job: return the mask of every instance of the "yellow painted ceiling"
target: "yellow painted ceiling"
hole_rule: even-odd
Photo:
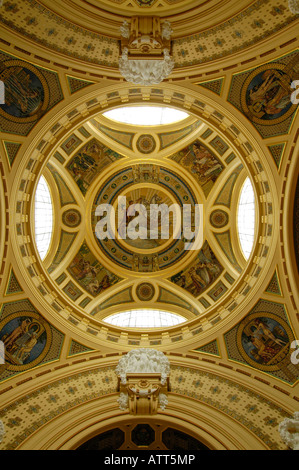
[[[173,392],[170,396],[169,415],[158,415],[184,430],[184,415],[192,425],[192,433],[212,448],[243,448],[286,449],[278,434],[278,422],[298,409],[298,365],[291,363],[292,343],[298,336],[298,249],[296,245],[298,157],[298,105],[289,101],[291,81],[298,80],[298,17],[290,12],[287,1],[151,1],[128,0],[6,1],[0,9],[0,80],[14,79],[38,90],[36,101],[20,102],[11,92],[9,105],[0,105],[1,152],[0,217],[0,340],[26,317],[38,329],[40,349],[26,359],[16,358],[14,349],[8,350],[7,363],[0,366],[0,417],[8,430],[0,449],[73,448],[104,429],[125,425],[127,417],[117,410],[114,369],[120,356],[135,347],[153,347],[167,353],[173,369]],[[157,197],[167,201],[204,203],[204,244],[200,251],[186,252],[179,240],[145,248],[138,244],[99,242],[94,235],[96,203],[106,201],[115,203],[118,194],[149,201]],[[138,86],[126,82],[118,71],[120,24],[133,15],[157,15],[170,21],[173,29],[172,53],[175,61],[174,72],[165,81],[152,87]],[[130,105],[168,106],[188,112],[190,117],[180,123],[154,127],[124,125],[105,118],[104,111]],[[168,328],[138,330],[105,325],[103,317],[132,308],[154,308],[184,315],[187,323]],[[40,260],[34,237],[34,194],[41,174],[48,182],[54,206],[54,235],[46,259]],[[253,250],[248,260],[243,256],[237,234],[237,210],[241,187],[248,176],[253,187],[256,201],[256,226]],[[269,344],[268,356],[253,356],[246,347],[251,327],[263,320],[281,342]],[[195,153],[208,157],[214,171],[211,179],[202,170]],[[253,95],[267,79],[273,80],[260,100]],[[41,402],[37,404],[36,390],[40,391]],[[76,412],[78,405],[84,421]]]

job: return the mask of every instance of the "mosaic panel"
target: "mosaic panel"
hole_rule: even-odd
[[[175,161],[180,164],[192,174],[193,174],[201,186],[206,197],[207,197],[219,175],[224,170],[224,166],[220,160],[203,144],[196,140],[194,143],[188,146],[171,156],[171,160]]]
[[[227,212],[224,211],[219,209],[217,209],[213,211],[210,216],[210,222],[213,227],[218,228],[222,228],[227,225],[229,221],[229,217],[227,213]]]
[[[217,233],[213,232],[214,235],[219,245],[234,268],[239,272],[243,271],[242,270],[236,259],[233,248],[231,240],[231,234],[230,230],[226,230],[228,231],[221,233]]]
[[[227,288],[222,281],[219,281],[213,288],[213,289],[208,292],[208,294],[211,298],[213,300],[216,302],[216,301],[223,296],[228,289]]]
[[[223,270],[222,266],[211,249],[207,241],[206,241],[194,261],[183,270],[171,277],[170,281],[183,288],[196,297],[197,297],[203,292],[219,277]]]
[[[296,110],[296,105],[291,103],[291,95],[294,91],[290,85],[298,76],[299,69],[298,64],[299,53],[295,52],[280,59],[261,66],[255,69],[235,75],[232,80],[228,100],[248,118],[264,138],[287,133],[288,131]]]
[[[88,188],[97,175],[108,165],[117,160],[123,158],[123,156],[105,146],[95,139],[93,138],[79,150],[67,165],[66,167],[70,174],[73,178],[84,196],[86,195]]]
[[[68,268],[69,273],[71,274],[80,286],[95,297],[96,296],[108,288],[121,280],[121,278],[112,273],[108,270],[98,261],[89,248],[84,242],[79,251],[70,264]]]
[[[63,230],[61,230],[60,238],[58,248],[56,253],[51,264],[48,269],[48,272],[51,273],[58,267],[70,249],[77,235],[77,233],[70,233]]]
[[[294,339],[294,335],[288,321],[284,305],[268,301],[261,299],[248,315],[225,335],[225,340],[229,358],[243,363],[279,378],[291,384],[295,383],[299,376],[299,366],[292,364],[290,356],[291,352],[290,345]]]
[[[72,340],[70,345],[68,355],[69,357],[87,352],[89,352],[93,351],[93,350],[84,345],[81,344],[73,340]]]
[[[61,147],[67,155],[71,155],[72,152],[81,144],[82,144],[82,140],[74,134],[71,134],[61,145]]]
[[[66,294],[72,301],[76,301],[83,293],[73,282],[69,281],[63,289],[62,289]]]
[[[159,291],[159,295],[157,299],[157,302],[159,302],[163,303],[177,306],[182,307],[195,314],[196,316],[199,312],[189,303],[178,295],[172,292],[167,289],[160,287]]]
[[[64,336],[44,319],[36,310],[32,305],[29,300],[22,300],[22,301],[6,303],[2,306],[0,317],[0,340],[4,342],[5,348],[5,364],[0,366],[0,381],[5,379],[15,374],[32,368],[40,364],[50,361],[58,359],[63,341]]]
[[[36,66],[0,51],[0,79],[5,83],[5,104],[0,105],[0,129],[4,132],[22,135],[27,135],[41,117],[63,99],[63,97],[58,76],[55,72]]]
[[[78,210],[74,209],[70,209],[66,211],[65,211],[62,216],[62,221],[67,227],[74,228],[79,226],[81,222],[81,214]]]
[[[142,283],[138,285],[136,289],[136,294],[139,300],[144,301],[151,301],[155,294],[155,289],[153,285],[149,283]]]
[[[215,201],[215,204],[230,207],[231,203],[232,194],[233,192],[234,186],[241,170],[243,169],[243,165],[240,165],[237,170],[232,173],[229,177],[220,191]]]
[[[95,216],[96,207],[101,204],[109,204],[113,205],[119,195],[125,191],[130,196],[126,202],[126,209],[142,202],[148,211],[151,203],[160,203],[160,196],[168,204],[172,199],[181,206],[189,202],[193,207],[196,201],[192,190],[186,182],[177,174],[165,168],[152,164],[139,164],[132,167],[126,168],[116,173],[99,189],[92,208],[92,224],[93,234],[99,218]],[[183,238],[173,239],[166,246],[165,240],[159,237],[155,240],[150,238],[134,240],[125,235],[122,239],[114,238],[96,239],[98,245],[102,251],[115,263],[126,269],[141,272],[150,272],[168,268],[188,253],[185,249],[185,242]],[[120,228],[125,231],[133,218],[127,214],[121,219]],[[145,183],[143,187],[140,183]]]
[[[149,134],[144,134],[139,137],[136,143],[137,150],[141,153],[145,154],[152,153],[155,149],[156,148],[156,144],[155,140],[153,136]]]

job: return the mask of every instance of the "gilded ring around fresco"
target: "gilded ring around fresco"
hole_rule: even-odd
[[[12,60],[1,63],[0,71],[0,80],[4,81],[5,89],[5,104],[0,106],[0,115],[14,122],[19,123],[32,122],[39,118],[47,110],[50,98],[49,93],[49,89],[45,78],[39,70],[29,63],[18,60]]]
[[[263,65],[255,70],[249,75],[242,88],[241,93],[241,104],[244,112],[253,122],[265,125],[272,125],[280,123],[289,117],[296,110],[296,104],[292,104],[291,97],[294,90],[291,88],[291,84],[295,78],[296,74],[294,68],[296,64],[292,61],[287,65],[275,63]]]
[[[290,344],[293,339],[293,334],[288,324],[278,316],[268,313],[258,312],[248,316],[240,323],[237,334],[237,342],[238,348],[246,362],[256,368],[267,371],[271,371],[279,370],[286,359],[289,360]]]
[[[50,327],[39,314],[32,312],[18,312],[8,316],[0,322],[0,340],[4,343],[5,351],[5,359],[7,368],[11,370],[20,371],[26,370],[35,366],[43,360],[47,353],[51,344],[51,340],[52,336]]]
[[[183,178],[167,168],[152,164],[137,164],[131,167],[127,167],[111,176],[98,190],[93,202],[91,221],[92,230],[98,246],[110,260],[122,267],[131,271],[146,272],[152,272],[167,268],[190,253],[184,249],[185,241],[183,237],[177,239],[172,236],[176,229],[172,227],[170,218],[170,237],[166,240],[158,239],[134,240],[129,237],[124,239],[112,238],[98,239],[95,235],[98,219],[95,215],[97,207],[102,204],[109,204],[115,208],[116,219],[120,222],[119,230],[123,224],[128,227],[130,220],[130,209],[136,205],[141,204],[149,211],[154,204],[165,204],[169,206],[176,203],[181,207],[185,204],[195,205],[200,203],[196,198],[192,190]],[[125,197],[126,203],[126,216],[123,221],[117,214],[123,212],[116,206],[119,197]],[[163,217],[161,217],[159,231],[163,222]],[[151,228],[147,226],[148,233]],[[151,217],[147,217],[148,223]]]

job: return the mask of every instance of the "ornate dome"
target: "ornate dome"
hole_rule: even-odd
[[[2,30],[0,78],[5,87],[5,103],[0,104],[1,153],[0,210],[0,342],[5,348],[5,363],[0,365],[1,418],[7,430],[0,447],[6,449],[44,448],[75,449],[94,438],[102,445],[113,436],[121,449],[138,449],[144,436],[136,424],[144,425],[150,438],[147,448],[174,448],[174,443],[188,432],[191,441],[211,449],[285,449],[278,433],[278,423],[294,414],[298,401],[298,366],[292,354],[298,333],[298,156],[298,110],[293,84],[298,80],[297,18],[288,7],[288,2],[256,1],[88,0],[23,0],[15,4],[4,2],[0,12]],[[175,66],[169,78],[154,86],[135,85],[125,81],[117,68],[120,55],[120,25],[133,16],[157,16],[170,22],[173,29],[171,51]],[[117,409],[117,379],[114,369],[120,357],[135,348],[153,348],[164,353],[170,361],[170,388],[167,411],[141,422]],[[196,229],[195,208],[200,206],[200,244],[191,250],[189,234]],[[156,237],[151,237],[152,206],[159,207]],[[184,231],[184,207],[190,208],[191,222]],[[104,219],[113,232],[99,237]],[[143,217],[136,223],[143,205]],[[161,236],[169,226],[169,236]],[[104,206],[112,212],[100,212]],[[134,236],[142,229],[143,237]]]

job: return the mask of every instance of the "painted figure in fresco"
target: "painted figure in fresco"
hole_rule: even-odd
[[[34,330],[33,332],[29,332],[25,334],[20,338],[16,341],[13,349],[11,352],[13,357],[20,363],[23,364],[24,361],[29,357],[30,353],[35,345],[37,344],[37,334]]]
[[[6,351],[11,351],[16,340],[26,332],[32,320],[26,317],[18,327],[13,330],[10,334],[3,336],[2,340],[5,346]]]
[[[39,80],[32,72],[21,66],[16,66],[14,67],[8,67],[3,73],[3,80],[5,84],[5,110],[10,114],[17,117],[25,117],[30,116],[36,113],[40,107],[43,101],[43,88]]]
[[[83,244],[79,252],[70,264],[68,269],[76,281],[89,292],[93,295],[97,295],[115,283],[118,278],[108,271],[93,257],[87,245]]]
[[[89,283],[87,287],[90,292],[94,295],[98,295],[100,293],[104,290],[111,286],[111,282],[110,278],[108,274],[106,274],[100,282],[97,279]]]
[[[202,292],[217,279],[223,269],[210,248],[207,242],[205,242],[197,257],[197,261],[185,271],[182,271],[171,277],[171,281],[177,285],[185,288],[194,295],[197,296]]]
[[[20,317],[9,322],[2,331],[3,334],[1,339],[5,345],[6,361],[13,364],[22,365],[31,361],[38,357],[44,348],[46,341],[46,334],[43,326],[39,322],[27,317]]]
[[[289,341],[286,333],[282,327],[275,320],[264,318],[255,318],[245,328],[242,335],[242,343],[244,348],[248,355],[254,359],[257,362],[261,364],[272,364],[276,357],[284,348],[288,346]]]
[[[67,167],[83,194],[85,194],[90,184],[94,178],[97,173],[100,162],[104,156],[104,148],[101,144],[94,140],[92,140],[85,145],[82,150],[76,154]]]
[[[196,142],[190,146],[188,154],[184,157],[183,164],[186,165],[190,159],[191,156],[192,163],[191,172],[196,174],[199,180],[202,184],[206,183],[211,180],[214,182],[217,178],[217,177],[221,172],[223,168],[222,164],[213,155],[210,151],[198,142]]]
[[[257,76],[252,82],[253,86],[249,86],[247,93],[247,104],[250,111],[256,116],[262,119],[266,118],[267,115],[272,116],[279,114],[283,114],[292,104],[290,100],[292,91],[290,87],[291,83],[290,77],[282,71],[273,69],[269,69]]]

